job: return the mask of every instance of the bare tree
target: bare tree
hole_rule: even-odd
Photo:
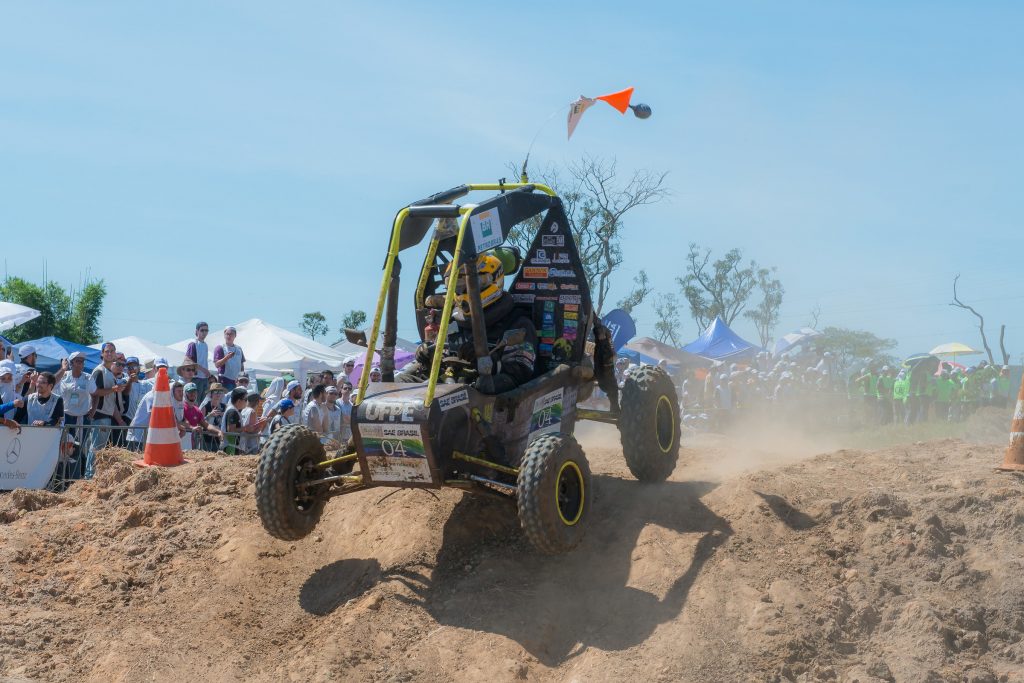
[[[681,345],[679,334],[680,319],[678,299],[675,294],[670,293],[656,296],[654,308],[658,319],[655,325],[656,337],[658,341],[677,347]]]
[[[767,348],[779,318],[779,312],[784,294],[784,289],[780,281],[774,277],[775,268],[763,268],[758,271],[758,286],[762,293],[762,299],[755,308],[744,313],[744,317],[751,320],[754,324],[759,336],[761,346]]]
[[[621,240],[623,235],[625,215],[638,207],[656,203],[669,195],[664,183],[667,174],[638,169],[627,179],[623,180],[618,174],[616,161],[586,156],[568,166],[568,178],[563,178],[553,168],[536,175],[559,193],[576,241],[597,314],[602,313],[612,282],[612,277],[622,264]],[[526,221],[509,232],[509,242],[525,251],[530,245],[540,221]],[[649,288],[634,289],[626,300],[637,294],[643,294],[632,306],[637,306],[649,292]]]
[[[815,306],[810,310],[809,315],[809,321],[807,326],[813,329],[817,329],[821,313],[821,308],[820,304],[815,304]]]
[[[652,291],[649,282],[648,276],[645,270],[640,270],[637,276],[634,277],[634,284],[628,295],[618,302],[617,307],[623,310],[633,316],[633,310],[643,302]],[[636,320],[634,315],[634,321]]]
[[[978,325],[982,341],[990,363],[994,365],[994,357],[988,343],[985,331],[985,323],[984,318],[976,309],[969,305],[962,302],[958,297],[957,286],[960,274],[956,274],[953,283],[953,301],[948,305],[970,311],[978,320]],[[1008,356],[1004,352],[1004,365],[1008,360]]]

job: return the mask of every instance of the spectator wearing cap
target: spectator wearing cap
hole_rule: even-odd
[[[195,362],[186,358],[176,369],[178,380],[184,384],[193,383],[197,375],[199,367]]]
[[[276,409],[278,414],[273,417],[270,428],[272,434],[287,425],[294,424],[295,404],[293,400],[286,398],[279,402]]]
[[[84,476],[87,480],[94,476],[95,453],[106,446],[117,409],[117,395],[124,391],[128,384],[118,384],[113,373],[113,366],[116,359],[116,349],[114,343],[106,342],[101,347],[102,363],[93,370],[92,379],[96,388],[92,396],[92,405],[90,416],[92,438],[87,455]]]
[[[202,401],[199,406],[209,424],[215,427],[223,433],[223,417],[226,407],[224,401],[226,393],[226,388],[218,382],[214,382],[209,386],[207,395]],[[204,436],[203,449],[214,453],[219,450],[222,439],[208,434]]]
[[[59,426],[63,424],[64,411],[62,398],[52,392],[56,384],[55,374],[49,372],[44,372],[39,375],[36,384],[36,391],[28,396],[21,407],[17,409],[14,420],[20,424],[40,427],[45,426]]]
[[[284,398],[288,398],[293,402],[296,412],[297,419],[296,423],[300,422],[304,410],[303,393],[301,385],[297,380],[292,380],[286,386]]]
[[[210,435],[218,439],[222,438],[222,432],[216,427],[208,423],[204,414],[198,404],[198,387],[196,383],[190,382],[183,387],[184,402],[183,407],[183,418],[188,430],[191,441],[191,448],[198,450],[200,446],[204,441],[204,435]]]
[[[327,433],[326,421],[324,411],[322,407],[326,397],[326,392],[324,384],[318,384],[311,390],[309,400],[303,411],[303,416],[302,423],[309,429],[322,436]]]
[[[354,370],[356,358],[353,356],[348,356],[343,363],[343,372],[338,378],[336,384],[340,392],[343,383],[347,382],[352,383],[351,376]]]
[[[338,404],[339,396],[339,389],[333,384],[325,386],[325,401],[322,407],[324,411],[326,435],[331,440],[344,444],[341,438],[342,434],[343,414]]]
[[[146,394],[153,389],[156,382],[146,379],[141,369],[141,363],[137,356],[127,357],[125,371],[127,375],[129,387],[126,391],[128,399],[125,417],[129,422],[134,418],[139,403]]]
[[[1009,366],[1003,365],[997,375],[990,380],[990,389],[993,405],[1000,408],[1006,408],[1010,402],[1010,392],[1011,388],[1009,376]]]
[[[209,324],[201,321],[195,325],[195,339],[188,344],[185,353],[186,358],[197,365],[197,374],[192,382],[197,385],[198,400],[202,401],[205,397],[209,384],[211,374],[209,367],[209,349],[206,341],[209,331]]]
[[[63,400],[65,426],[75,428],[69,432],[75,444],[74,449],[63,473],[63,479],[81,479],[85,455],[88,446],[83,447],[88,437],[89,413],[91,409],[92,395],[96,388],[92,375],[84,371],[86,358],[84,353],[75,350],[68,358],[69,371],[57,383],[55,391]]]
[[[234,344],[237,334],[235,327],[228,326],[224,331],[224,343],[215,347],[213,359],[218,373],[218,381],[229,390],[235,388],[238,376],[244,371],[245,356],[242,348]]]
[[[20,363],[17,368],[18,371],[15,377],[15,381],[18,386],[19,394],[24,397],[30,392],[34,383],[37,372],[35,368],[38,356],[36,348],[31,344],[23,344],[18,350],[20,359]]]
[[[21,406],[14,403],[24,403],[16,387],[14,379],[16,372],[16,366],[11,360],[4,360],[0,362],[0,404],[7,406],[4,411],[0,412],[0,416],[6,419],[13,420],[15,409]]]

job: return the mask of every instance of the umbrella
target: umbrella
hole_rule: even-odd
[[[6,302],[0,302],[0,331],[6,330],[32,320],[42,314],[39,311],[22,305]]]
[[[983,353],[968,346],[962,343],[955,342],[940,345],[931,350],[930,353],[937,356],[952,356],[955,361],[957,355],[977,355]]]
[[[917,354],[913,354],[904,360],[902,364],[904,368],[914,368],[919,365],[923,364],[927,367],[933,366],[933,369],[940,367],[941,362],[936,356],[928,353],[919,353]]]
[[[776,341],[772,355],[779,356],[795,346],[802,344],[814,338],[822,336],[822,333],[808,327],[804,327],[783,336]]]

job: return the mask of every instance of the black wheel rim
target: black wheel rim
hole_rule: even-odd
[[[295,468],[294,491],[293,499],[297,510],[304,512],[310,511],[317,502],[316,487],[303,485],[307,482],[321,478],[315,459],[309,456],[302,456],[296,464]]]
[[[560,468],[556,484],[556,503],[561,521],[567,526],[572,526],[578,523],[583,513],[585,497],[585,487],[582,472],[577,464],[571,460],[565,462]]]
[[[656,431],[659,447],[663,453],[670,453],[674,439],[676,413],[673,407],[673,403],[667,396],[663,395],[659,397],[656,412]]]

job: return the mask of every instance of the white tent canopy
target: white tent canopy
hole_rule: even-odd
[[[32,320],[41,315],[39,311],[22,305],[6,302],[0,302],[0,331],[10,329],[24,323]]]
[[[142,365],[152,365],[156,358],[164,358],[172,366],[176,367],[182,364],[185,352],[134,336],[129,336],[111,340],[118,352],[122,353],[127,357],[137,357]],[[103,344],[93,344],[91,348],[100,349]]]
[[[346,353],[256,318],[234,325],[237,331],[236,344],[242,348],[246,361],[246,369],[290,370],[300,382],[304,382],[307,374],[324,370],[341,371]],[[211,333],[207,340],[211,350],[210,362],[212,363],[212,349],[223,341],[221,333]],[[169,345],[184,352],[192,338]]]

